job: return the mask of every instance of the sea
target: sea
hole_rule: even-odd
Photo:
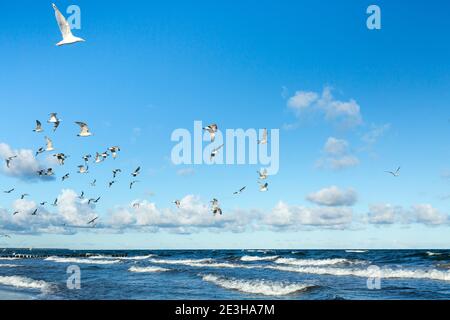
[[[184,250],[134,251],[130,250],[96,251],[0,249],[0,299],[5,300],[431,300],[446,300],[450,298],[450,250]]]

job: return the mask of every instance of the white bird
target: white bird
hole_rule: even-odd
[[[395,172],[391,171],[386,171],[386,173],[388,173],[394,176],[394,177],[398,177],[400,176],[400,172],[401,168],[400,166]]]
[[[211,202],[212,206],[212,211],[215,216],[218,214],[221,215],[223,214],[223,212],[219,205],[219,201],[217,199],[213,199]]]
[[[218,128],[217,124],[212,124],[202,129],[209,132],[211,140],[211,142],[214,142],[215,140],[216,134],[218,130]]]
[[[174,203],[178,209],[181,207],[181,201],[180,200],[176,200],[175,202],[174,200]]]
[[[59,164],[59,165],[63,165],[65,164],[65,160],[69,157],[67,156],[63,153],[59,153],[54,155],[53,155],[57,160]]]
[[[118,158],[117,157],[117,153],[122,150],[119,148],[121,147],[116,146],[114,146],[107,149],[110,151],[113,158],[114,159]]]
[[[77,43],[78,42],[85,42],[85,40],[81,38],[73,36],[70,26],[65,18],[58,9],[55,4],[52,4],[53,7],[55,11],[55,14],[57,22],[63,38],[64,39],[55,45],[59,46]]]
[[[55,150],[54,147],[53,143],[51,139],[47,137],[45,137],[46,141],[46,151],[51,151]]]
[[[87,137],[92,136],[92,134],[89,130],[89,128],[87,124],[82,122],[74,122],[79,126],[80,126],[81,131],[80,132],[77,136],[82,137]]]
[[[7,168],[10,168],[11,163],[13,159],[17,158],[17,156],[12,156],[5,159],[5,160]]]
[[[259,179],[262,180],[266,180],[268,177],[268,173],[267,169],[262,170],[257,172],[259,176]]]
[[[36,120],[36,128],[32,131],[38,133],[43,132],[42,125],[40,121],[38,120]]]
[[[79,170],[78,169],[78,173],[83,174],[87,174],[89,169],[89,168],[87,165],[86,167],[83,165],[78,166]]]
[[[215,157],[216,157],[219,152],[223,147],[224,146],[222,143],[222,145],[217,148],[216,148],[211,152],[210,161],[212,162]]]
[[[86,155],[82,157],[85,162],[85,163],[89,162],[89,160],[92,156],[89,154],[87,155]]]
[[[267,129],[264,129],[263,133],[263,137],[261,141],[260,139],[258,142],[258,144],[262,144],[263,145],[268,143],[268,133]]]
[[[133,177],[137,177],[140,173],[141,168],[139,167],[131,174]]]
[[[95,163],[99,163],[103,161],[104,161],[105,157],[104,159],[97,151],[95,159]]]
[[[262,184],[261,182],[260,185],[260,192],[267,192],[268,190],[268,185],[269,187],[268,183]]]
[[[57,113],[51,113],[50,116],[49,120],[46,122],[51,123],[57,123],[61,121],[62,120],[57,117]]]

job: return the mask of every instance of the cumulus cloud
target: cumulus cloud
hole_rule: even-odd
[[[329,137],[326,142],[323,151],[324,156],[319,159],[316,163],[316,167],[321,168],[325,168],[335,170],[341,170],[346,168],[353,167],[359,165],[359,159],[355,156],[351,154],[350,150],[350,146],[348,141],[331,137]]]
[[[16,156],[10,163],[9,169],[7,166],[5,161],[3,161],[2,173],[6,175],[28,181],[33,180],[41,179],[42,180],[49,180],[54,178],[45,176],[39,177],[36,172],[44,168],[44,165],[40,163],[36,158],[33,151],[28,149],[23,149],[15,150],[11,148],[8,144],[4,143],[0,143],[0,157],[4,160],[11,157]]]
[[[353,99],[346,101],[341,101],[334,98],[331,87],[328,86],[324,88],[321,94],[310,91],[297,91],[294,96],[288,99],[287,106],[298,115],[301,115],[304,111],[309,110],[323,113],[326,120],[339,122],[347,126],[357,126],[363,123],[360,105]]]
[[[357,201],[358,197],[356,192],[352,189],[343,190],[338,188],[337,186],[330,186],[332,187],[321,189],[323,190],[318,191],[307,196],[307,200],[316,204],[320,205],[333,207],[346,206],[353,206]]]
[[[330,207],[315,207],[311,208],[299,206],[291,206],[283,202],[279,202],[275,208],[265,217],[264,222],[265,224],[274,228],[289,229],[297,230],[303,227],[318,227],[336,229],[342,229],[352,224],[353,212],[351,208],[345,207],[336,208]]]
[[[110,219],[109,223],[112,228],[123,230],[130,229],[140,229],[145,228],[151,231],[156,232],[162,230],[178,233],[193,233],[205,229],[219,231],[243,232],[252,226],[252,223],[258,219],[258,212],[253,212],[233,211],[227,212],[222,216],[213,216],[208,205],[202,202],[198,196],[189,195],[181,200],[181,204],[179,209],[160,209],[153,203],[146,201],[136,201],[128,207],[118,207],[110,212]],[[137,208],[132,206],[137,203]]]
[[[429,204],[422,204],[414,205],[410,208],[406,209],[400,206],[394,206],[390,204],[376,204],[370,206],[368,217],[368,222],[372,224],[381,225],[385,225],[398,223],[403,224],[411,224],[415,223],[430,226],[445,225],[449,223],[450,221],[448,214],[443,213]]]

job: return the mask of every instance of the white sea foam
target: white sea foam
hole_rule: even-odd
[[[150,258],[156,256],[151,254],[150,255],[140,256],[121,257],[116,257],[100,255],[91,256],[87,257],[90,259],[109,260],[146,260]]]
[[[430,256],[438,256],[442,255],[442,253],[428,252],[427,251],[427,255]]]
[[[270,256],[266,257],[258,256],[244,256],[239,260],[246,262],[266,261],[271,261],[276,259],[280,256]]]
[[[12,258],[0,257],[0,261],[8,261],[19,260],[19,258]]]
[[[203,268],[240,268],[247,269],[256,268],[252,266],[236,264],[224,262],[214,262],[214,259],[203,259],[173,260],[169,260],[151,259],[150,262],[158,264],[177,265],[183,265],[192,267]]]
[[[141,273],[154,273],[167,272],[171,270],[169,269],[157,267],[136,267],[134,266],[129,269],[130,272]]]
[[[42,292],[46,292],[51,291],[52,285],[44,281],[36,280],[31,279],[29,278],[18,276],[0,276],[0,285],[10,286],[18,288],[33,289],[38,289],[42,291]]]
[[[229,278],[231,279],[216,276],[214,275],[206,275],[202,277],[204,281],[212,283],[226,289],[235,290],[245,293],[260,295],[271,296],[281,296],[288,295],[306,290],[312,286],[296,283],[290,283],[274,282],[262,280],[244,280]]]
[[[11,268],[20,267],[20,265],[8,264],[0,264],[0,268]]]
[[[270,266],[266,268],[275,270],[301,273],[323,275],[346,276],[353,276],[367,278],[377,276],[386,279],[397,279],[401,278],[418,279],[426,279],[446,281],[450,281],[450,271],[444,271],[433,269],[427,270],[415,269],[400,269],[382,268],[377,275],[370,269],[339,268],[327,267],[304,267],[282,266]]]
[[[88,258],[68,258],[54,257],[50,257],[44,260],[59,263],[65,263],[84,264],[101,265],[105,265],[116,264],[122,262],[119,260],[104,260]]]
[[[331,265],[346,264],[350,264],[357,263],[356,261],[352,261],[347,259],[304,259],[284,258],[280,258],[275,261],[276,264],[282,264],[298,266],[326,266]]]
[[[369,251],[367,250],[346,250],[346,253],[358,253],[363,254],[361,253],[366,253]]]

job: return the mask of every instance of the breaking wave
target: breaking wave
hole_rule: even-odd
[[[235,290],[245,293],[252,294],[270,296],[281,296],[288,295],[304,291],[308,289],[314,287],[309,285],[294,283],[290,283],[274,282],[262,280],[242,280],[230,278],[231,279],[216,276],[214,275],[206,275],[202,277],[204,281],[209,282],[226,289]]]
[[[316,259],[318,260],[312,259],[304,259],[284,258],[280,258],[275,261],[276,264],[282,264],[298,266],[326,266],[330,265],[347,264],[352,264],[357,263],[359,262],[349,260],[347,259]]]
[[[167,272],[171,270],[169,269],[157,267],[136,267],[134,266],[129,269],[130,272],[141,273],[154,273]]]
[[[42,291],[43,292],[47,292],[51,291],[52,285],[44,281],[38,280],[34,280],[29,278],[18,276],[0,276],[0,283],[1,285],[10,286],[18,288],[31,289],[37,289]]]
[[[366,253],[369,251],[367,250],[346,250],[346,253],[358,253],[363,254],[361,253]]]
[[[214,259],[207,258],[209,259],[203,259],[181,260],[163,260],[151,259],[150,262],[157,264],[178,265],[182,265],[186,266],[203,268],[237,268],[248,269],[256,267],[249,266],[230,263],[224,262],[214,262]]]
[[[276,259],[280,256],[271,256],[267,257],[255,256],[244,256],[239,260],[246,262],[266,261],[271,261]]]
[[[122,262],[119,260],[105,260],[89,258],[68,258],[54,257],[50,257],[44,260],[59,263],[65,263],[84,264],[101,265],[105,265],[116,264]]]

